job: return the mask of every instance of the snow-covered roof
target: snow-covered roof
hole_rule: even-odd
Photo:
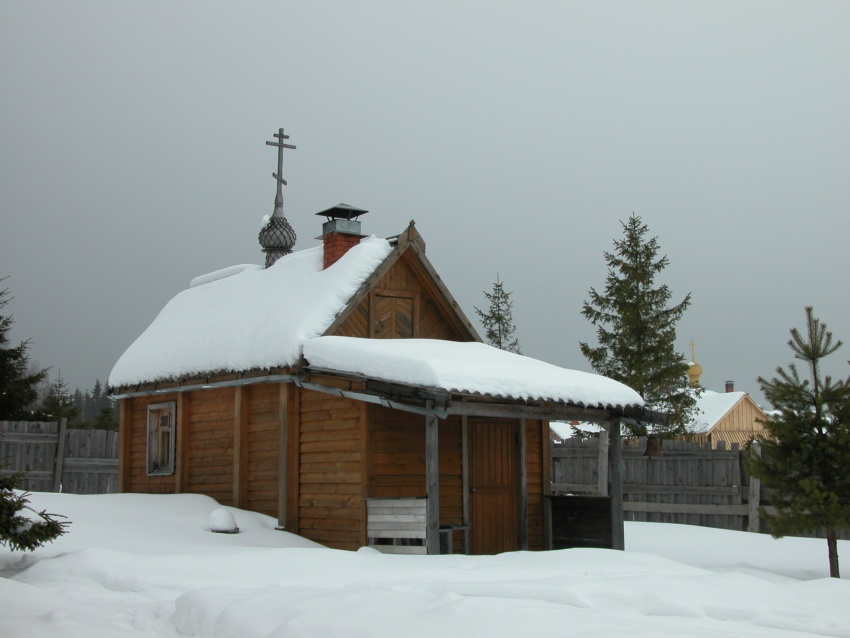
[[[323,271],[323,248],[319,246],[284,256],[268,269],[241,266],[222,270],[194,279],[191,287],[175,296],[120,358],[109,375],[109,386],[118,387],[205,373],[243,371],[292,365],[298,362],[304,340],[323,334],[364,282],[388,256],[393,248],[387,240],[371,237],[352,248],[334,265]]]
[[[507,352],[482,343],[418,339],[377,340],[335,336],[326,336],[307,340],[304,344],[304,356],[310,367],[366,376],[372,378],[465,394],[528,400],[561,401],[587,407],[613,407],[642,406],[644,402],[638,393],[623,384],[599,375],[563,368],[528,357]]]
[[[706,433],[718,423],[746,394],[745,392],[729,392],[723,393],[707,390],[697,399],[697,412],[691,424],[693,433]]]

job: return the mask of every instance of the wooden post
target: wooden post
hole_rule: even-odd
[[[176,399],[176,443],[175,458],[177,466],[175,470],[175,493],[184,493],[187,489],[189,478],[189,452],[190,442],[189,429],[190,423],[189,412],[191,400],[186,392],[178,392]]]
[[[617,419],[606,426],[609,433],[608,466],[608,493],[611,499],[612,549],[624,550],[623,484],[620,427],[620,423]]]
[[[469,527],[470,523],[469,512],[469,461],[468,438],[468,416],[464,414],[461,418],[462,454],[462,506],[464,530],[463,533],[463,539],[464,555],[470,554],[470,538]]]
[[[608,457],[609,449],[609,433],[607,428],[603,428],[599,433],[598,442],[598,459],[597,463],[598,469],[598,476],[597,485],[598,495],[603,497],[608,495],[608,484],[609,476],[608,467],[609,461]]]
[[[518,539],[519,549],[524,551],[528,550],[528,488],[527,465],[526,419],[520,419],[518,426],[518,441],[519,493],[518,497],[519,515],[519,522]]]
[[[130,455],[130,429],[131,411],[130,406],[133,399],[131,398],[119,399],[119,427],[118,454],[119,466],[117,491],[120,493],[126,492],[130,486],[129,485],[130,467],[129,469]]]
[[[235,407],[233,441],[233,503],[235,507],[246,509],[247,501],[247,487],[246,483],[248,452],[248,418],[249,414],[248,399],[249,388],[245,386],[237,386],[235,390],[235,398],[234,403]]]
[[[438,435],[438,417],[434,414],[427,414],[426,419],[425,437],[426,449],[426,492],[427,496],[426,517],[426,553],[430,555],[436,555],[440,553],[439,516],[439,458]],[[433,400],[427,402],[427,408],[433,408]]]
[[[759,515],[760,497],[760,479],[749,475],[748,503],[748,532],[757,533],[760,531],[760,519]],[[760,445],[756,440],[751,445],[753,454],[761,456],[762,452]]]
[[[543,461],[542,470],[543,516],[543,526],[544,524],[543,537],[544,546],[547,550],[552,548],[552,530],[551,507],[551,499],[546,497],[551,494],[552,476],[552,449],[553,443],[549,434],[549,422],[544,420],[542,424],[541,441],[541,457]]]
[[[54,477],[53,492],[61,492],[61,484],[65,451],[65,443],[67,428],[67,418],[62,417],[59,425],[59,429],[55,460],[54,465]]]
[[[288,516],[287,518],[288,474],[290,468],[288,463],[290,438],[289,427],[289,383],[280,383],[278,419],[279,431],[278,470],[278,528],[290,531],[294,531],[287,528]]]

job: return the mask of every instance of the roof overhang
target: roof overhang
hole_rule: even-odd
[[[302,376],[293,380],[299,387],[409,412],[446,418],[453,415],[521,419],[562,420],[578,420],[602,424],[616,422],[624,419],[655,423],[666,423],[666,415],[639,407],[588,407],[560,401],[538,401],[515,398],[449,392],[441,389],[382,380],[359,375],[308,367]]]

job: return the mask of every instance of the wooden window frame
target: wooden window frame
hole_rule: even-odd
[[[148,476],[160,476],[171,475],[175,473],[176,443],[176,400],[162,403],[149,404],[147,408],[146,470]],[[162,460],[162,454],[158,447],[158,443],[162,441],[163,418],[165,415],[169,418],[167,437],[166,441],[168,446],[166,463],[155,464],[157,460]]]

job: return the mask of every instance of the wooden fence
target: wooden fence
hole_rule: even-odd
[[[744,467],[745,452],[734,442],[728,450],[723,441],[718,442],[716,450],[711,448],[711,444],[682,441],[663,441],[663,453],[659,456],[645,456],[646,440],[642,438],[629,444],[626,440],[622,448],[623,503],[624,520],[679,523],[734,530],[769,533],[768,521],[759,518],[760,505],[768,516],[777,511],[769,505],[769,491],[763,489],[760,480],[747,474]],[[607,433],[602,431],[599,437],[585,440],[569,439],[552,446],[551,490],[553,494],[572,494],[578,496],[607,496]],[[839,530],[839,538],[850,539],[850,530]]]
[[[622,449],[624,504],[624,520],[680,523],[736,530],[763,531],[757,511],[761,502],[760,484],[757,479],[750,480],[743,468],[743,453],[735,443],[728,451],[722,441],[714,450],[710,445],[683,441],[664,441],[663,455],[652,457],[644,456],[645,439],[634,445],[625,444]],[[581,440],[569,439],[560,444],[552,444],[552,493],[569,494],[589,496],[607,496],[607,434],[603,432],[600,438]]]
[[[0,474],[7,476],[19,471],[26,471],[26,477],[21,486],[24,490],[86,494],[113,493],[117,491],[118,464],[118,432],[105,430],[79,430],[66,428],[64,420],[60,423],[52,422],[0,422]]]

